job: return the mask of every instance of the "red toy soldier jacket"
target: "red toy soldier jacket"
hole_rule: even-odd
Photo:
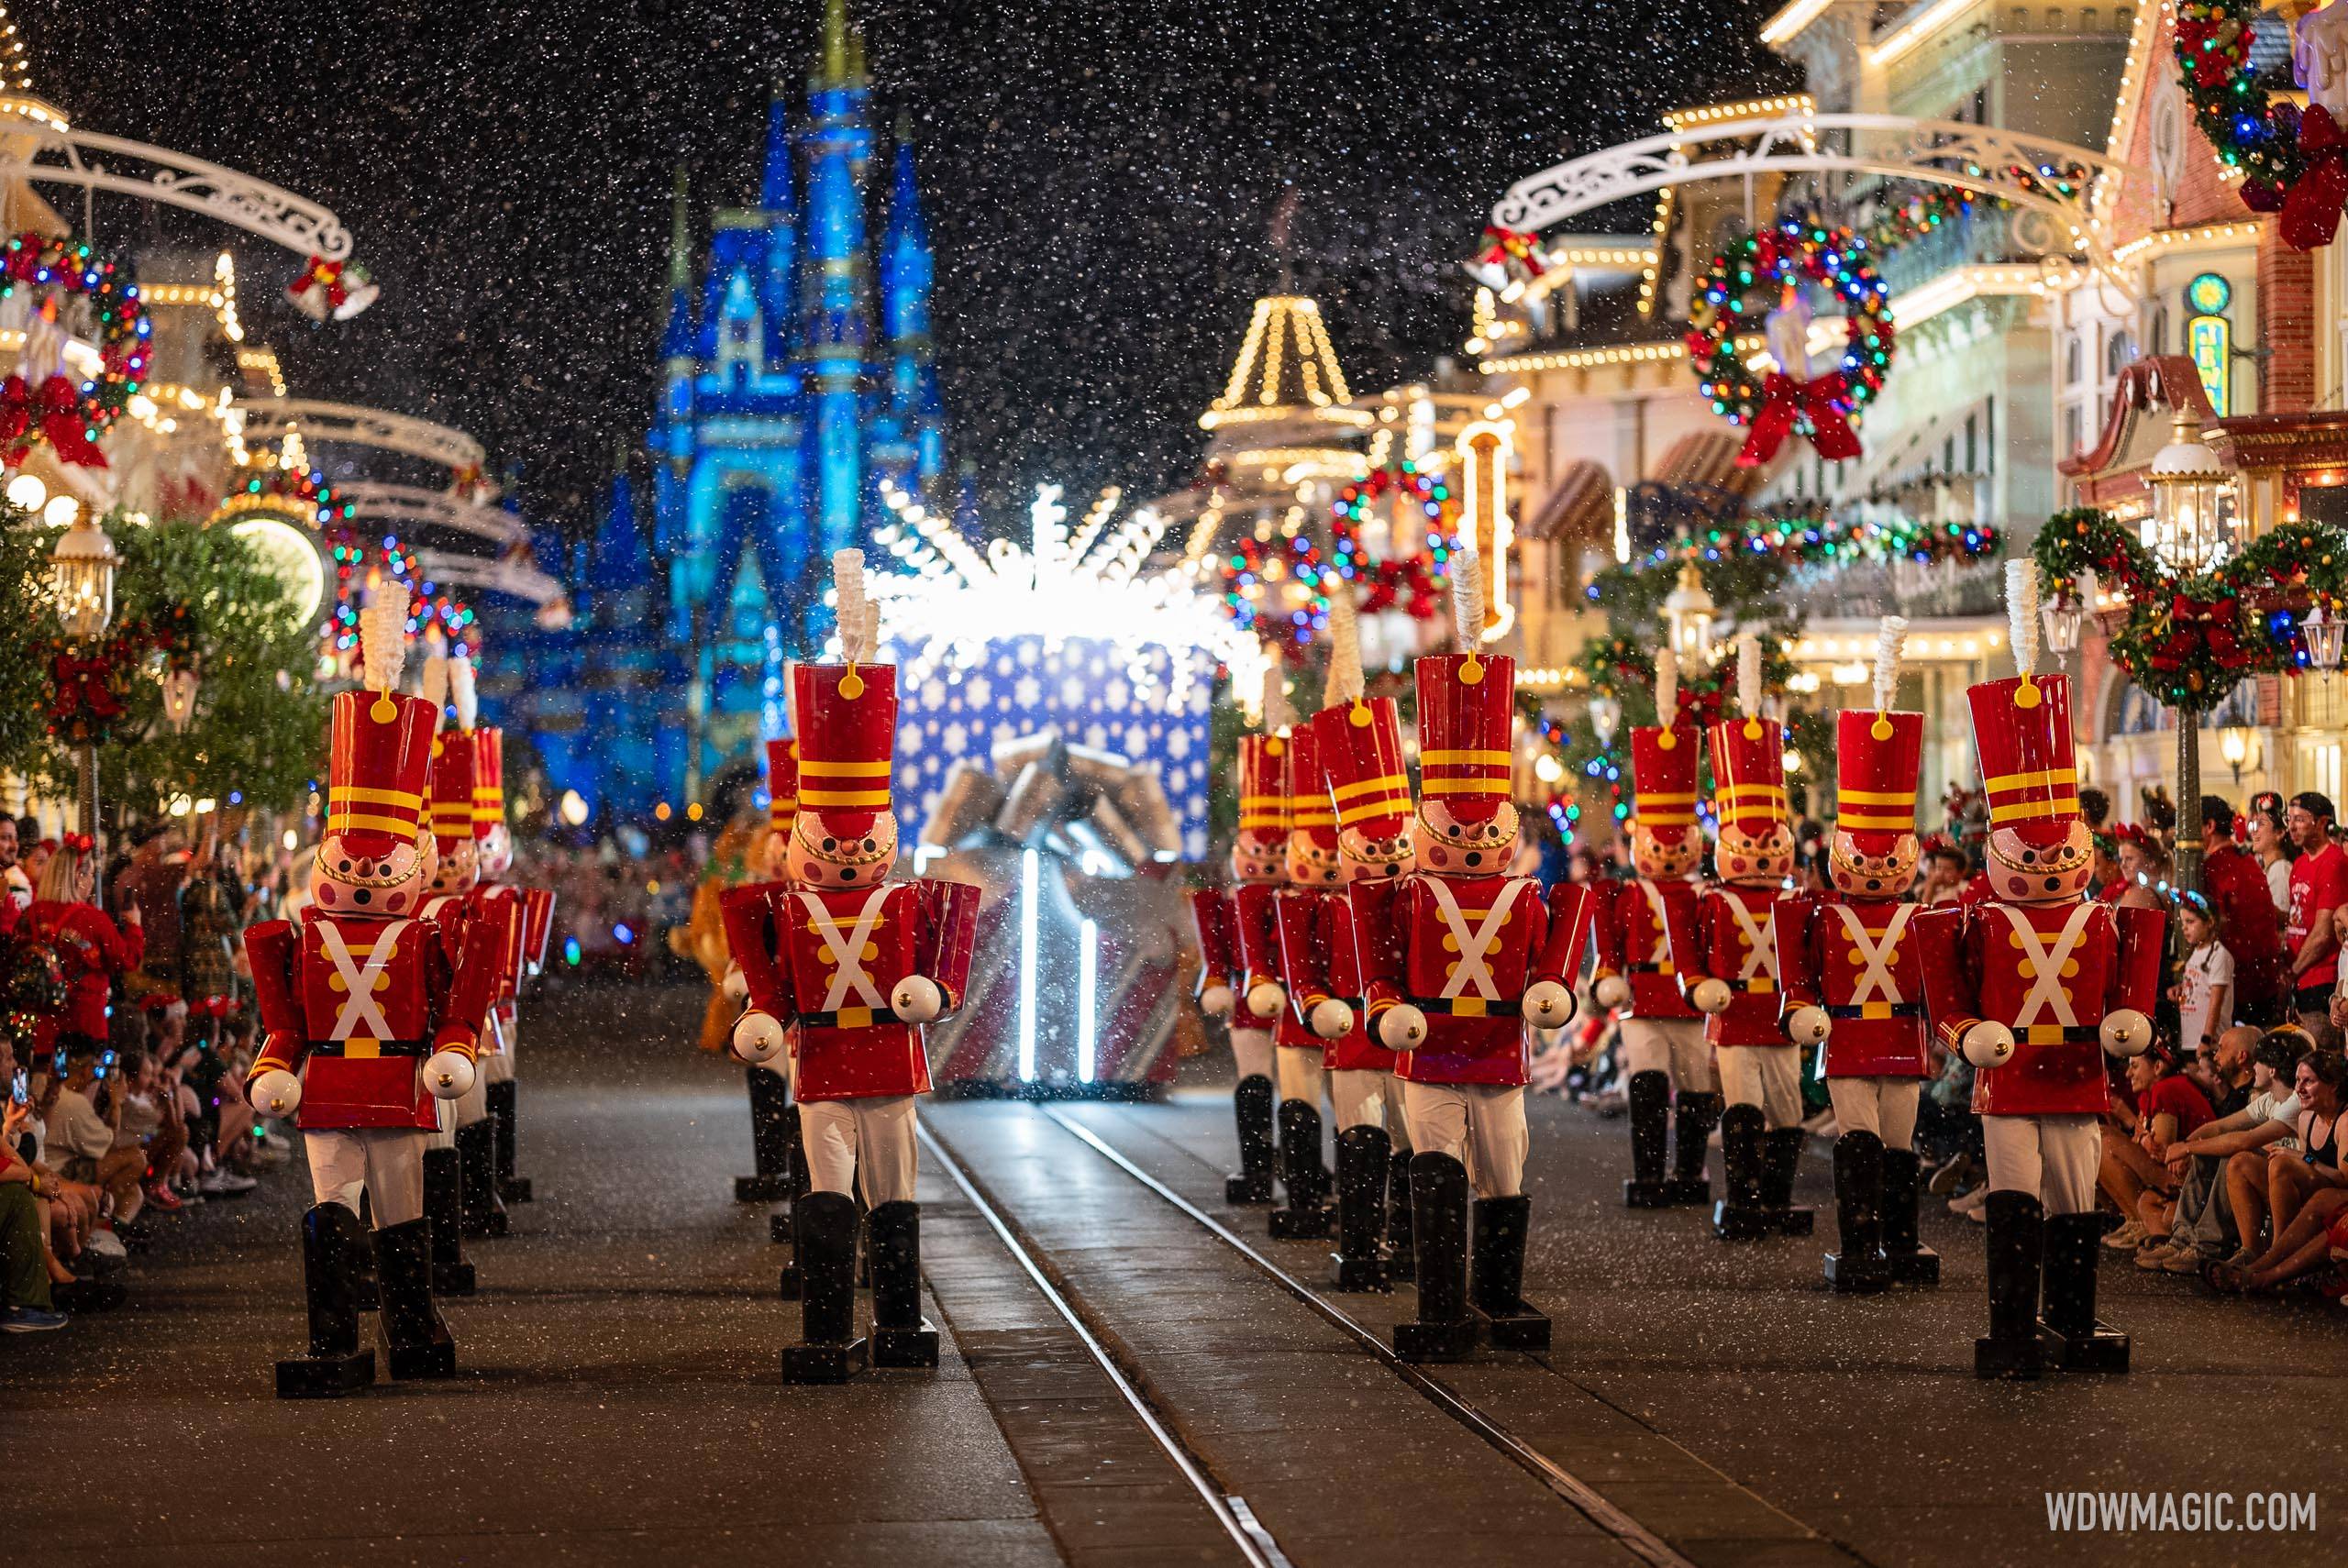
[[[1686,1020],[1700,1016],[1682,995],[1669,948],[1670,909],[1678,907],[1682,922],[1692,922],[1696,886],[1683,878],[1661,883],[1640,877],[1631,880],[1596,885],[1592,900],[1597,977],[1625,977],[1632,991],[1626,1015],[1649,1020]]]
[[[1239,963],[1235,944],[1235,912],[1229,891],[1217,888],[1191,889],[1187,895],[1200,951],[1201,970],[1195,994],[1201,996],[1211,988],[1221,986],[1239,993]]]
[[[2099,1114],[2108,1108],[2108,1077],[2098,1028],[2108,1011],[2124,1007],[2151,1014],[2157,998],[2165,917],[2158,910],[2117,910],[2088,900],[2036,907],[1992,900],[1953,909],[1943,905],[1916,917],[1932,1026],[1949,1049],[1959,1049],[1966,1032],[1983,1020],[2004,1022],[2016,1036],[2014,1054],[2003,1066],[1977,1070],[1972,1107],[1977,1114],[2023,1116]]]
[[[1279,901],[1288,891],[1279,885],[1243,884],[1232,890],[1237,950],[1244,978],[1236,991],[1240,1027],[1269,1027],[1277,1046],[1293,1049],[1320,1049],[1324,1043],[1299,1021],[1292,1007],[1284,1007],[1271,1020],[1257,1020],[1245,1009],[1247,989],[1266,981],[1279,984],[1293,996],[1293,988],[1287,984],[1279,937]]]
[[[1670,947],[1683,995],[1692,997],[1695,984],[1707,977],[1726,981],[1733,994],[1729,1009],[1707,1020],[1706,1039],[1713,1046],[1786,1046],[1791,1043],[1779,1023],[1777,944],[1772,935],[1777,900],[1777,889],[1716,883],[1679,908],[1666,905],[1671,919]]]
[[[1855,900],[1837,893],[1779,900],[1776,907],[1777,963],[1783,989],[1781,1020],[1801,1006],[1822,1006],[1834,1021],[1825,1046],[1825,1077],[1922,1077],[1928,1072],[1922,950],[1911,929],[1920,906],[1900,900]]]
[[[1523,878],[1446,878],[1413,872],[1395,883],[1357,884],[1351,889],[1370,1018],[1406,1001],[1428,1016],[1428,1034],[1416,1049],[1396,1054],[1397,1077],[1415,1082],[1521,1086],[1528,1080],[1521,1004],[1525,989],[1543,979],[1571,986],[1578,974],[1589,927],[1590,903],[1587,886],[1560,882],[1545,908],[1536,883]]]
[[[1351,1028],[1339,1039],[1324,1041],[1324,1066],[1332,1070],[1393,1071],[1396,1055],[1370,1038],[1365,1025],[1362,974],[1355,940],[1356,918],[1353,907],[1343,889],[1283,890],[1278,903],[1279,938],[1290,999],[1289,1013],[1310,1032],[1309,1021],[1313,1007],[1331,999],[1346,1002],[1353,1013]]]
[[[255,1071],[276,1067],[299,1074],[304,1089],[296,1124],[305,1131],[403,1127],[428,1131],[437,1128],[437,1103],[423,1087],[422,1060],[444,1044],[474,1048],[494,993],[500,955],[511,940],[501,912],[471,921],[459,949],[441,922],[414,920],[373,920],[323,914],[312,910],[296,922],[267,922],[248,931],[247,942],[265,1040]]]
[[[806,1102],[928,1093],[932,1084],[919,1025],[899,1021],[890,1006],[897,982],[918,974],[937,983],[947,1012],[959,1006],[966,988],[975,944],[979,888],[938,879],[889,881],[869,889],[792,889],[770,882],[729,889],[722,903],[729,946],[742,970],[751,1006],[800,1027],[797,1097]]]

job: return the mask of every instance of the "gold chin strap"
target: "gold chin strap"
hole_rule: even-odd
[[[2027,864],[2010,857],[1999,849],[1993,835],[1988,845],[1988,856],[2005,868],[2027,875],[2064,875],[2084,867],[2090,862],[2091,846],[2073,852],[2066,847],[2059,859],[2054,857],[2055,851],[2037,850],[2038,860]]]
[[[852,841],[840,839],[834,849],[825,850],[821,847],[822,834],[811,814],[802,813],[794,819],[792,829],[800,843],[813,854],[828,858],[836,863],[850,865],[867,865],[886,859],[894,860],[895,841],[892,834],[886,844],[871,852],[865,852],[861,846],[861,838]],[[855,846],[852,852],[848,846],[852,842]]]
[[[327,845],[333,841],[331,836],[321,842],[314,852],[314,862],[320,874],[340,885],[380,890],[400,888],[416,879],[426,862],[421,855],[415,857],[405,873],[392,877],[363,878],[336,869],[329,865],[327,854]]]

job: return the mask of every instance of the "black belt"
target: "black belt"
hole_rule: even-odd
[[[829,1011],[801,1012],[795,1016],[803,1026],[824,1028],[859,1028],[901,1021],[893,1010],[887,1008],[872,1009],[853,1008]]]
[[[371,1043],[371,1055],[378,1056],[428,1056],[433,1053],[429,1042],[420,1041],[383,1041]],[[342,1041],[313,1042],[306,1050],[310,1055],[356,1059],[363,1059],[369,1053],[363,1052],[354,1057],[347,1048],[353,1042]]]
[[[1520,1001],[1505,999],[1486,1000],[1480,998],[1429,999],[1412,997],[1404,999],[1425,1014],[1462,1017],[1487,1017],[1515,1018],[1521,1016]]]
[[[1898,1002],[1888,1004],[1829,1004],[1823,1010],[1834,1020],[1860,1020],[1871,1017],[1898,1019],[1922,1017],[1926,1010],[1922,1002]],[[1888,1012],[1870,1015],[1866,1010],[1870,1006],[1879,1008],[1888,1006]]]
[[[1676,973],[1676,967],[1667,962],[1632,964],[1626,966],[1629,973],[1637,974],[1658,974]]]
[[[2100,1043],[2100,1028],[2097,1025],[2055,1026],[2052,1025],[2028,1026],[2010,1026],[2018,1045],[2045,1045],[2056,1043]],[[2033,1037],[2039,1031],[2051,1031],[2060,1028],[2060,1040],[2039,1039]]]

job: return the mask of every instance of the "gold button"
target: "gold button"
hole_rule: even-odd
[[[1866,955],[1862,950],[1855,946],[1847,950],[1847,961],[1854,966],[1864,966]]]
[[[1456,936],[1452,934],[1445,934],[1442,940],[1442,948],[1448,953],[1457,953],[1459,949],[1458,942]]]

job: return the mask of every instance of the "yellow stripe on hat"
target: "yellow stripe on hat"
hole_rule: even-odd
[[[421,794],[400,790],[352,785],[331,785],[328,792],[330,804],[338,803],[379,804],[417,811],[422,807],[425,797]]]
[[[1845,789],[1840,792],[1839,800],[1842,803],[1869,806],[1906,808],[1912,812],[1915,798],[1912,792],[1876,791]]]
[[[821,807],[871,808],[886,809],[891,804],[892,795],[888,790],[816,790],[803,789],[798,798],[802,805]]]
[[[1377,817],[1410,814],[1411,803],[1407,795],[1389,796],[1347,806],[1336,813],[1339,826],[1350,826]]]
[[[1667,805],[1693,805],[1697,799],[1697,794],[1693,791],[1681,792],[1661,791],[1641,791],[1638,796],[1640,802]]]
[[[1642,826],[1683,826],[1694,824],[1696,817],[1692,811],[1672,811],[1668,812],[1650,811],[1642,806],[1635,811],[1635,819]]]
[[[1838,825],[1846,829],[1864,831],[1912,831],[1915,825],[1912,812],[1901,813],[1843,810],[1837,815]]]
[[[1337,819],[1334,810],[1324,809],[1317,812],[1301,808],[1290,813],[1290,825],[1293,828],[1307,828],[1333,826],[1336,824]]]
[[[1782,804],[1786,799],[1786,791],[1782,787],[1755,784],[1733,784],[1722,793],[1722,798],[1731,804],[1746,803]]]
[[[1423,778],[1421,788],[1422,795],[1478,795],[1505,797],[1510,793],[1506,778],[1483,777]]]
[[[802,758],[799,769],[802,777],[836,778],[886,778],[892,772],[892,763],[886,759],[875,761],[820,761]]]
[[[330,834],[351,832],[378,832],[406,838],[414,834],[418,824],[415,820],[393,818],[356,812],[329,812],[326,831]]]
[[[1438,750],[1423,751],[1420,760],[1423,766],[1444,767],[1508,767],[1512,761],[1511,753],[1504,749]]]
[[[1991,793],[2038,789],[2076,788],[2078,781],[2076,767],[2064,767],[1999,776],[1986,779],[1985,789]]]
[[[1337,788],[1332,791],[1335,798],[1341,802],[1363,796],[1379,793],[1408,795],[1408,782],[1405,777],[1399,775],[1374,778]]]
[[[2080,810],[2078,797],[2074,793],[2043,801],[2032,801],[1992,806],[1988,817],[1993,823],[2078,815]]]

